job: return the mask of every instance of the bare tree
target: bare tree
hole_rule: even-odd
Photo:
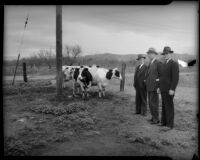
[[[49,50],[43,49],[41,50],[40,50],[38,54],[38,58],[39,58],[41,62],[47,65],[48,65],[49,69],[51,69],[52,61],[52,60],[54,57],[53,52],[52,54],[52,50]]]
[[[71,61],[70,57],[72,56],[70,56],[71,50],[71,46],[67,45],[65,45],[65,50],[63,51],[64,57],[63,55],[64,61],[65,64],[69,64],[70,60]]]
[[[52,61],[54,57],[52,50],[48,50],[50,51],[46,50],[45,55],[45,60],[46,64],[50,67],[48,68],[51,69],[52,63]]]
[[[30,57],[29,59],[28,57],[28,64],[32,65],[31,66],[32,69],[34,66],[40,66],[40,62],[41,63],[36,53],[33,53]]]
[[[82,50],[80,46],[79,45],[75,45],[74,47],[73,45],[72,52],[72,60],[71,65],[75,62],[77,57],[81,54]]]
[[[82,50],[80,46],[78,45],[71,46],[67,45],[65,45],[65,51],[63,53],[67,56],[63,56],[65,57],[65,63],[69,65],[73,65],[76,61],[77,57],[82,53]]]
[[[72,46],[67,45],[65,46],[67,57],[69,58],[70,57],[71,47]]]

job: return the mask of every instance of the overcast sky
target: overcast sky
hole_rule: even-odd
[[[137,6],[132,5],[116,6],[63,6],[63,21],[62,25],[63,29],[63,48],[66,44],[73,45],[77,44],[81,46],[84,54],[110,53],[121,54],[133,54],[146,53],[149,47],[154,47],[158,51],[162,51],[164,46],[168,45],[177,53],[197,54],[198,38],[198,2],[174,2],[169,5],[161,6],[157,5],[153,6]],[[56,23],[56,11],[55,6],[21,6],[5,6],[4,23],[4,58],[8,59],[12,58],[16,59],[20,49],[20,44],[27,14],[29,14],[28,24],[24,34],[24,41],[21,52],[21,57],[25,57],[37,52],[41,49],[55,49],[56,39]]]

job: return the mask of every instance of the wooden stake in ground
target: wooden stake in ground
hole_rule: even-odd
[[[17,69],[20,56],[20,54],[18,54],[18,57],[15,69],[13,80],[12,84],[13,86],[15,82],[15,78]]]
[[[57,87],[57,97],[59,98],[62,94],[62,7],[61,5],[57,5],[56,8],[56,62],[57,74],[56,78],[57,77],[56,85]]]
[[[120,83],[120,91],[124,91],[125,79],[125,74],[126,64],[124,63],[122,63],[121,73],[122,79]]]
[[[24,82],[27,82],[27,77],[26,68],[26,64],[27,63],[23,62],[23,76]]]

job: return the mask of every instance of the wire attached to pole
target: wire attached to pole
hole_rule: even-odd
[[[21,53],[21,49],[23,44],[24,37],[24,33],[28,22],[28,18],[29,14],[27,14],[27,17],[25,23],[23,32],[22,37],[20,44],[20,46],[19,55]]]
[[[16,74],[19,60],[22,46],[23,44],[24,34],[26,27],[28,23],[29,14],[27,14],[27,16],[24,27],[22,37],[20,44],[19,52],[17,61],[15,69],[15,71],[13,79],[12,85],[14,85],[15,79]]]

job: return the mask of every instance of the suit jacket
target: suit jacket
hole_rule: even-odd
[[[148,70],[146,76],[146,83],[147,91],[157,91],[157,89],[159,86],[159,79],[161,70],[160,69],[161,65],[161,61],[160,63],[159,61],[155,59],[153,63],[151,64],[149,64]]]
[[[163,92],[168,92],[170,90],[174,90],[174,92],[176,88],[179,80],[179,66],[177,62],[171,59],[168,63],[163,63],[162,70],[160,77],[160,91]]]
[[[134,78],[134,87],[137,88],[145,88],[146,86],[144,82],[144,81],[146,78],[146,73],[148,68],[144,63],[143,65],[139,70],[140,65],[137,67],[136,68]]]

